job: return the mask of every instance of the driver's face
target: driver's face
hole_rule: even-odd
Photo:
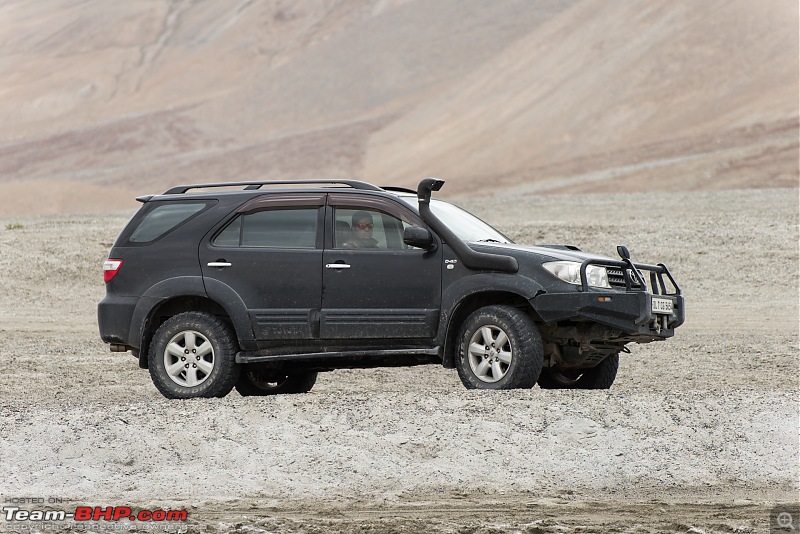
[[[373,231],[373,223],[369,220],[364,219],[357,221],[354,225],[354,229],[358,235],[371,235]]]

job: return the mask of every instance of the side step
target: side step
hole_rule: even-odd
[[[274,354],[266,355],[260,354],[256,351],[252,352],[238,352],[235,359],[236,363],[244,364],[266,362],[295,361],[322,359],[373,357],[379,358],[389,356],[441,356],[443,347],[437,346],[429,349],[402,349],[380,350],[362,350],[327,352],[304,353],[296,354]]]

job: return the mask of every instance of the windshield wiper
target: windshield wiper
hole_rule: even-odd
[[[489,238],[485,239],[478,240],[478,242],[488,242],[499,243],[503,243],[500,241],[495,239]]]

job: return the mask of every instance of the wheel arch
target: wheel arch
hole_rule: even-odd
[[[528,299],[516,292],[507,290],[490,290],[472,293],[464,297],[454,306],[448,319],[444,342],[443,367],[454,368],[458,333],[464,321],[475,311],[486,306],[495,305],[508,305],[525,310],[535,322],[538,319]]]
[[[254,338],[247,311],[241,298],[230,288],[218,282],[216,288],[216,295],[207,294],[202,277],[181,277],[173,279],[165,280],[153,286],[140,298],[133,315],[129,339],[139,341],[139,364],[141,368],[147,368],[148,349],[154,333],[168,318],[186,311],[196,311],[208,313],[221,318],[233,328],[240,346],[247,347],[253,342]]]

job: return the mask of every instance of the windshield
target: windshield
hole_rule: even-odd
[[[489,242],[512,243],[512,241],[495,229],[470,213],[452,204],[436,200],[430,200],[431,211],[464,242]],[[415,209],[418,205],[416,196],[404,196],[400,198]]]

